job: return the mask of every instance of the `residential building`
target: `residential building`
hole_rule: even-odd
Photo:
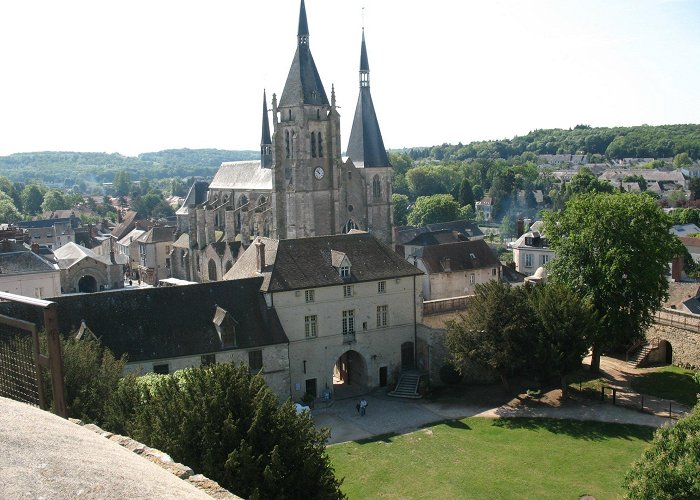
[[[18,222],[17,226],[27,231],[29,235],[30,244],[46,245],[50,249],[57,249],[66,244],[75,241],[75,229],[79,224],[79,219],[72,217],[67,218],[60,218]]]
[[[128,259],[127,271],[130,275],[132,270],[136,270],[140,264],[140,245],[138,239],[147,231],[135,228],[124,236],[124,237],[117,241],[116,245],[117,253],[124,256]]]
[[[415,367],[415,336],[421,317],[421,271],[369,234],[353,230],[352,234],[283,240],[259,237],[238,260],[224,278],[228,280],[262,276],[261,290],[269,307],[274,309],[289,340],[289,360],[292,398],[296,400],[308,393],[320,398],[336,396],[350,389],[363,389],[387,386],[390,377],[395,378],[401,370]]]
[[[1,239],[0,244],[0,291],[7,292],[30,297],[41,298],[55,297],[61,294],[60,272],[58,267],[43,258],[36,252],[30,250],[15,240]],[[33,246],[38,252],[38,244]]]
[[[541,232],[543,223],[542,221],[537,221],[531,226],[529,230],[519,237],[512,246],[513,256],[517,271],[528,276],[535,274],[536,270],[549,262],[554,256],[554,251],[549,248],[546,238]]]
[[[405,226],[394,228],[394,240],[396,252],[410,260],[415,253],[417,249],[427,246],[436,245],[461,241],[470,241],[483,239],[484,235],[476,223],[468,220],[459,220],[449,222],[429,224],[423,227]]]
[[[139,264],[138,268],[139,278],[141,281],[154,286],[161,279],[171,277],[171,252],[174,240],[175,226],[154,226],[143,234],[137,239],[139,251]]]
[[[485,197],[475,203],[475,210],[478,217],[485,222],[491,222],[493,215],[493,197]]]
[[[493,280],[501,280],[501,263],[484,239],[472,241],[465,241],[428,246],[419,249],[414,253],[415,264],[420,270],[425,272],[423,279],[422,294],[424,300],[434,300],[469,295],[473,295],[476,284],[483,284]]]

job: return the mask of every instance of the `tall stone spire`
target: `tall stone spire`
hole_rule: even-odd
[[[385,148],[371,97],[369,83],[369,68],[364,31],[363,27],[360,62],[360,90],[347,150],[347,154],[355,163],[364,164],[364,167],[391,167]]]
[[[309,32],[304,0],[301,0],[298,30],[298,45],[284,88],[279,101],[279,107],[282,108],[300,105],[325,105],[329,104],[323,85],[309,48]]]
[[[269,121],[266,100],[266,93],[264,89],[263,98],[263,106],[261,146],[261,164],[262,168],[271,168],[273,160],[272,153],[272,141],[270,133]]]

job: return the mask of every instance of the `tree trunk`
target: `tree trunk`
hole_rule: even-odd
[[[506,391],[509,391],[510,389],[509,382],[505,372],[501,372],[499,373],[503,387]]]
[[[594,344],[592,348],[590,371],[593,373],[600,373],[600,364],[601,350],[599,346]]]
[[[565,376],[563,373],[560,377],[561,383],[562,395],[562,399],[568,399],[569,395],[569,391],[566,374]]]

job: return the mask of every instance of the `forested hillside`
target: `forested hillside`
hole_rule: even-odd
[[[616,159],[633,157],[650,158],[668,158],[680,153],[687,153],[692,158],[700,158],[700,125],[692,124],[675,125],[595,128],[584,125],[579,125],[572,129],[547,129],[535,130],[524,136],[519,136],[509,139],[475,142],[468,144],[444,145],[422,148],[413,148],[407,151],[414,160],[428,158],[439,160],[464,160],[473,158],[494,159],[502,158],[507,159],[525,154],[587,154]]]
[[[152,180],[173,177],[212,176],[223,161],[232,161],[254,159],[260,155],[254,151],[235,151],[212,149],[176,149],[142,154],[137,157],[129,157],[118,154],[73,152],[45,152],[19,153],[0,157],[0,174],[15,182],[27,182],[31,180],[39,180],[48,185],[59,185],[67,187],[83,183],[98,183],[111,182],[118,171],[127,171],[133,180],[144,178]]]

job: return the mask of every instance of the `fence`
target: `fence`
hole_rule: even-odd
[[[22,304],[43,313],[43,327],[45,331],[46,341],[40,342],[38,324],[5,315],[0,315],[0,396],[6,397],[37,406],[45,410],[49,410],[49,401],[45,384],[45,372],[49,375],[52,405],[55,413],[65,418],[66,414],[64,381],[60,337],[58,330],[57,305],[53,302],[0,292],[0,301]]]
[[[664,416],[671,419],[677,419],[683,416],[688,412],[685,406],[675,402],[638,393],[624,388],[606,385],[601,386],[599,390],[594,388],[588,387],[581,388],[581,383],[577,389],[574,385],[569,388],[582,395],[593,398],[599,397],[602,402],[611,402],[612,404],[653,414],[659,416]]]

